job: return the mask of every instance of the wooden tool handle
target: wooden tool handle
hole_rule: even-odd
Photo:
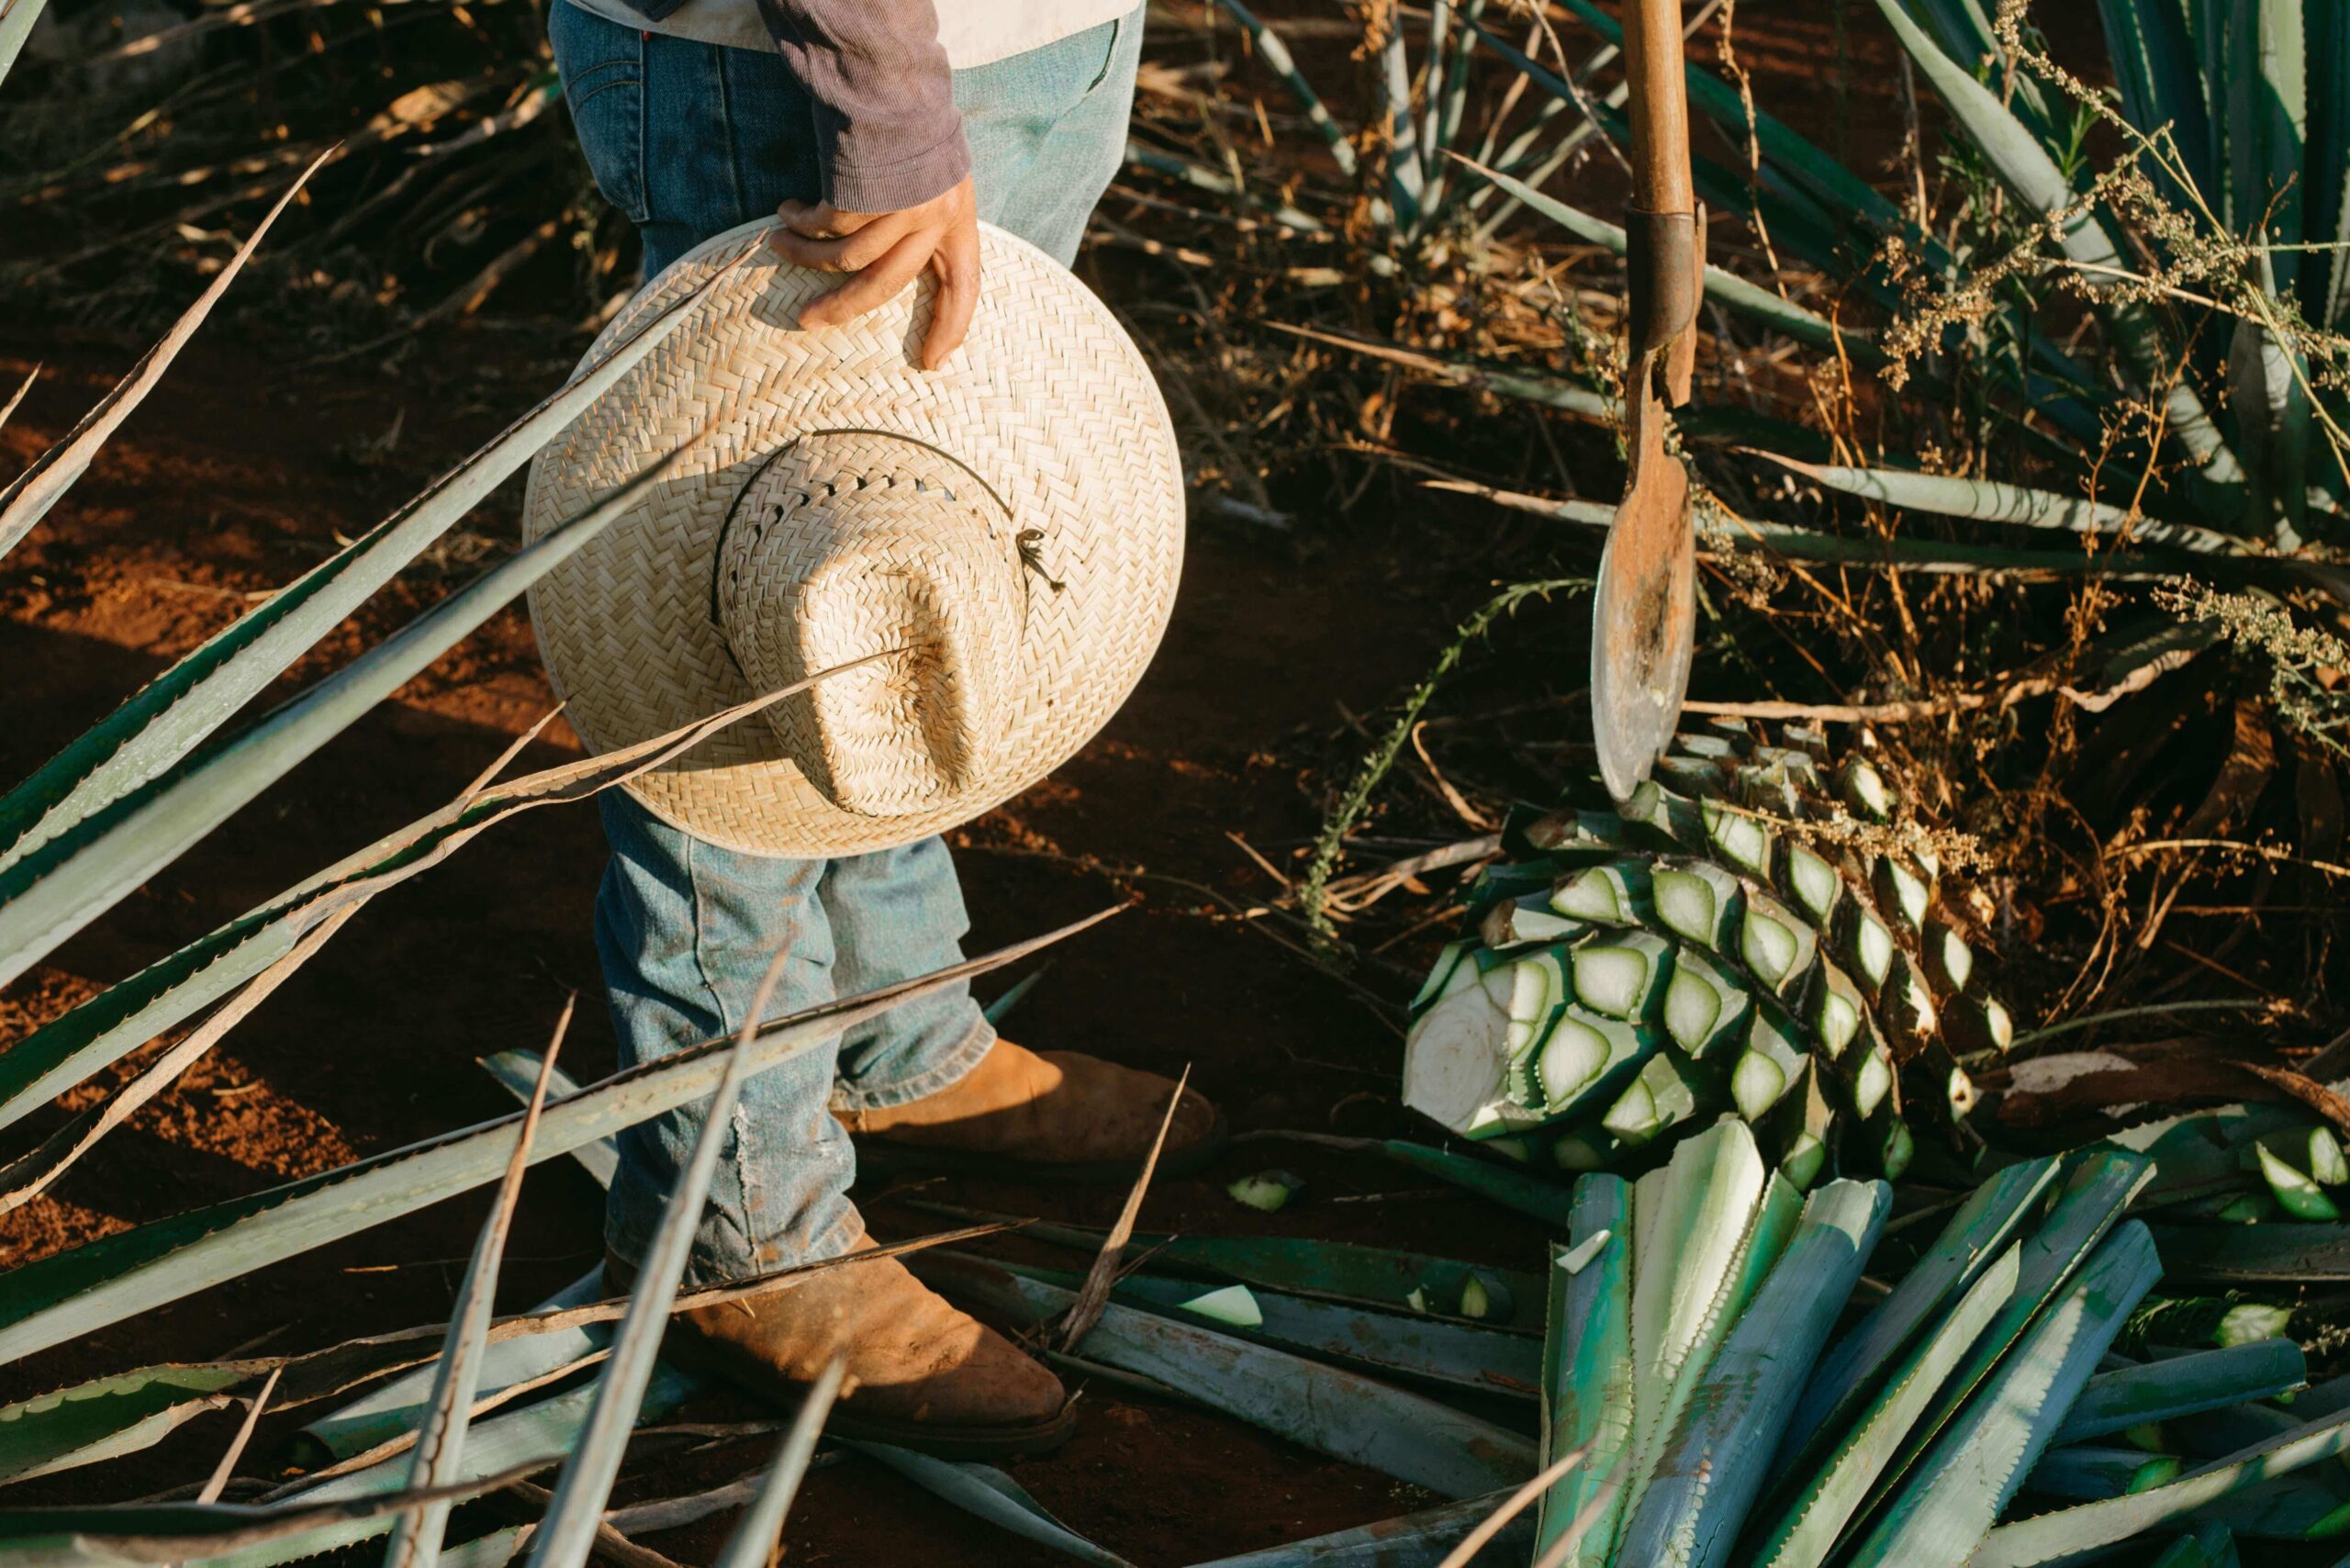
[[[1691,176],[1681,0],[1628,0],[1624,15],[1624,54],[1629,87],[1629,112],[1635,207],[1651,213],[1694,213],[1695,202]]]

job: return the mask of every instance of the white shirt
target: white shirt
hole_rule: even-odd
[[[1129,14],[1137,0],[940,0],[939,38],[952,67],[958,70],[985,64],[1040,47]],[[594,14],[624,26],[732,47],[770,51],[775,45],[754,0],[688,0],[660,21],[650,21],[620,0],[569,0]]]

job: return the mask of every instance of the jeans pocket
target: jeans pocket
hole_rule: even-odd
[[[642,32],[599,17],[567,0],[554,0],[549,8],[549,35],[576,133],[599,191],[636,226],[649,219],[644,165],[644,68]]]

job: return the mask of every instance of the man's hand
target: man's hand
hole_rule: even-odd
[[[841,211],[829,205],[785,201],[778,210],[783,226],[767,236],[769,247],[790,261],[813,269],[856,274],[804,308],[799,324],[808,329],[845,322],[873,310],[890,299],[927,267],[937,275],[938,288],[922,356],[924,369],[938,369],[963,342],[977,307],[980,274],[979,241],[972,181],[967,176],[952,188],[918,207],[879,214]]]

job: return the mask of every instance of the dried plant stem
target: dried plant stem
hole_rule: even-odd
[[[1402,711],[1364,763],[1317,834],[1313,856],[1297,894],[1300,907],[1311,928],[1326,939],[1336,935],[1327,909],[1327,885],[1342,852],[1343,843],[1367,811],[1371,794],[1393,766],[1438,685],[1454,668],[1468,647],[1498,619],[1529,599],[1568,590],[1587,590],[1591,585],[1588,578],[1554,578],[1514,585],[1494,597],[1461,622],[1427,676],[1405,699]]]

